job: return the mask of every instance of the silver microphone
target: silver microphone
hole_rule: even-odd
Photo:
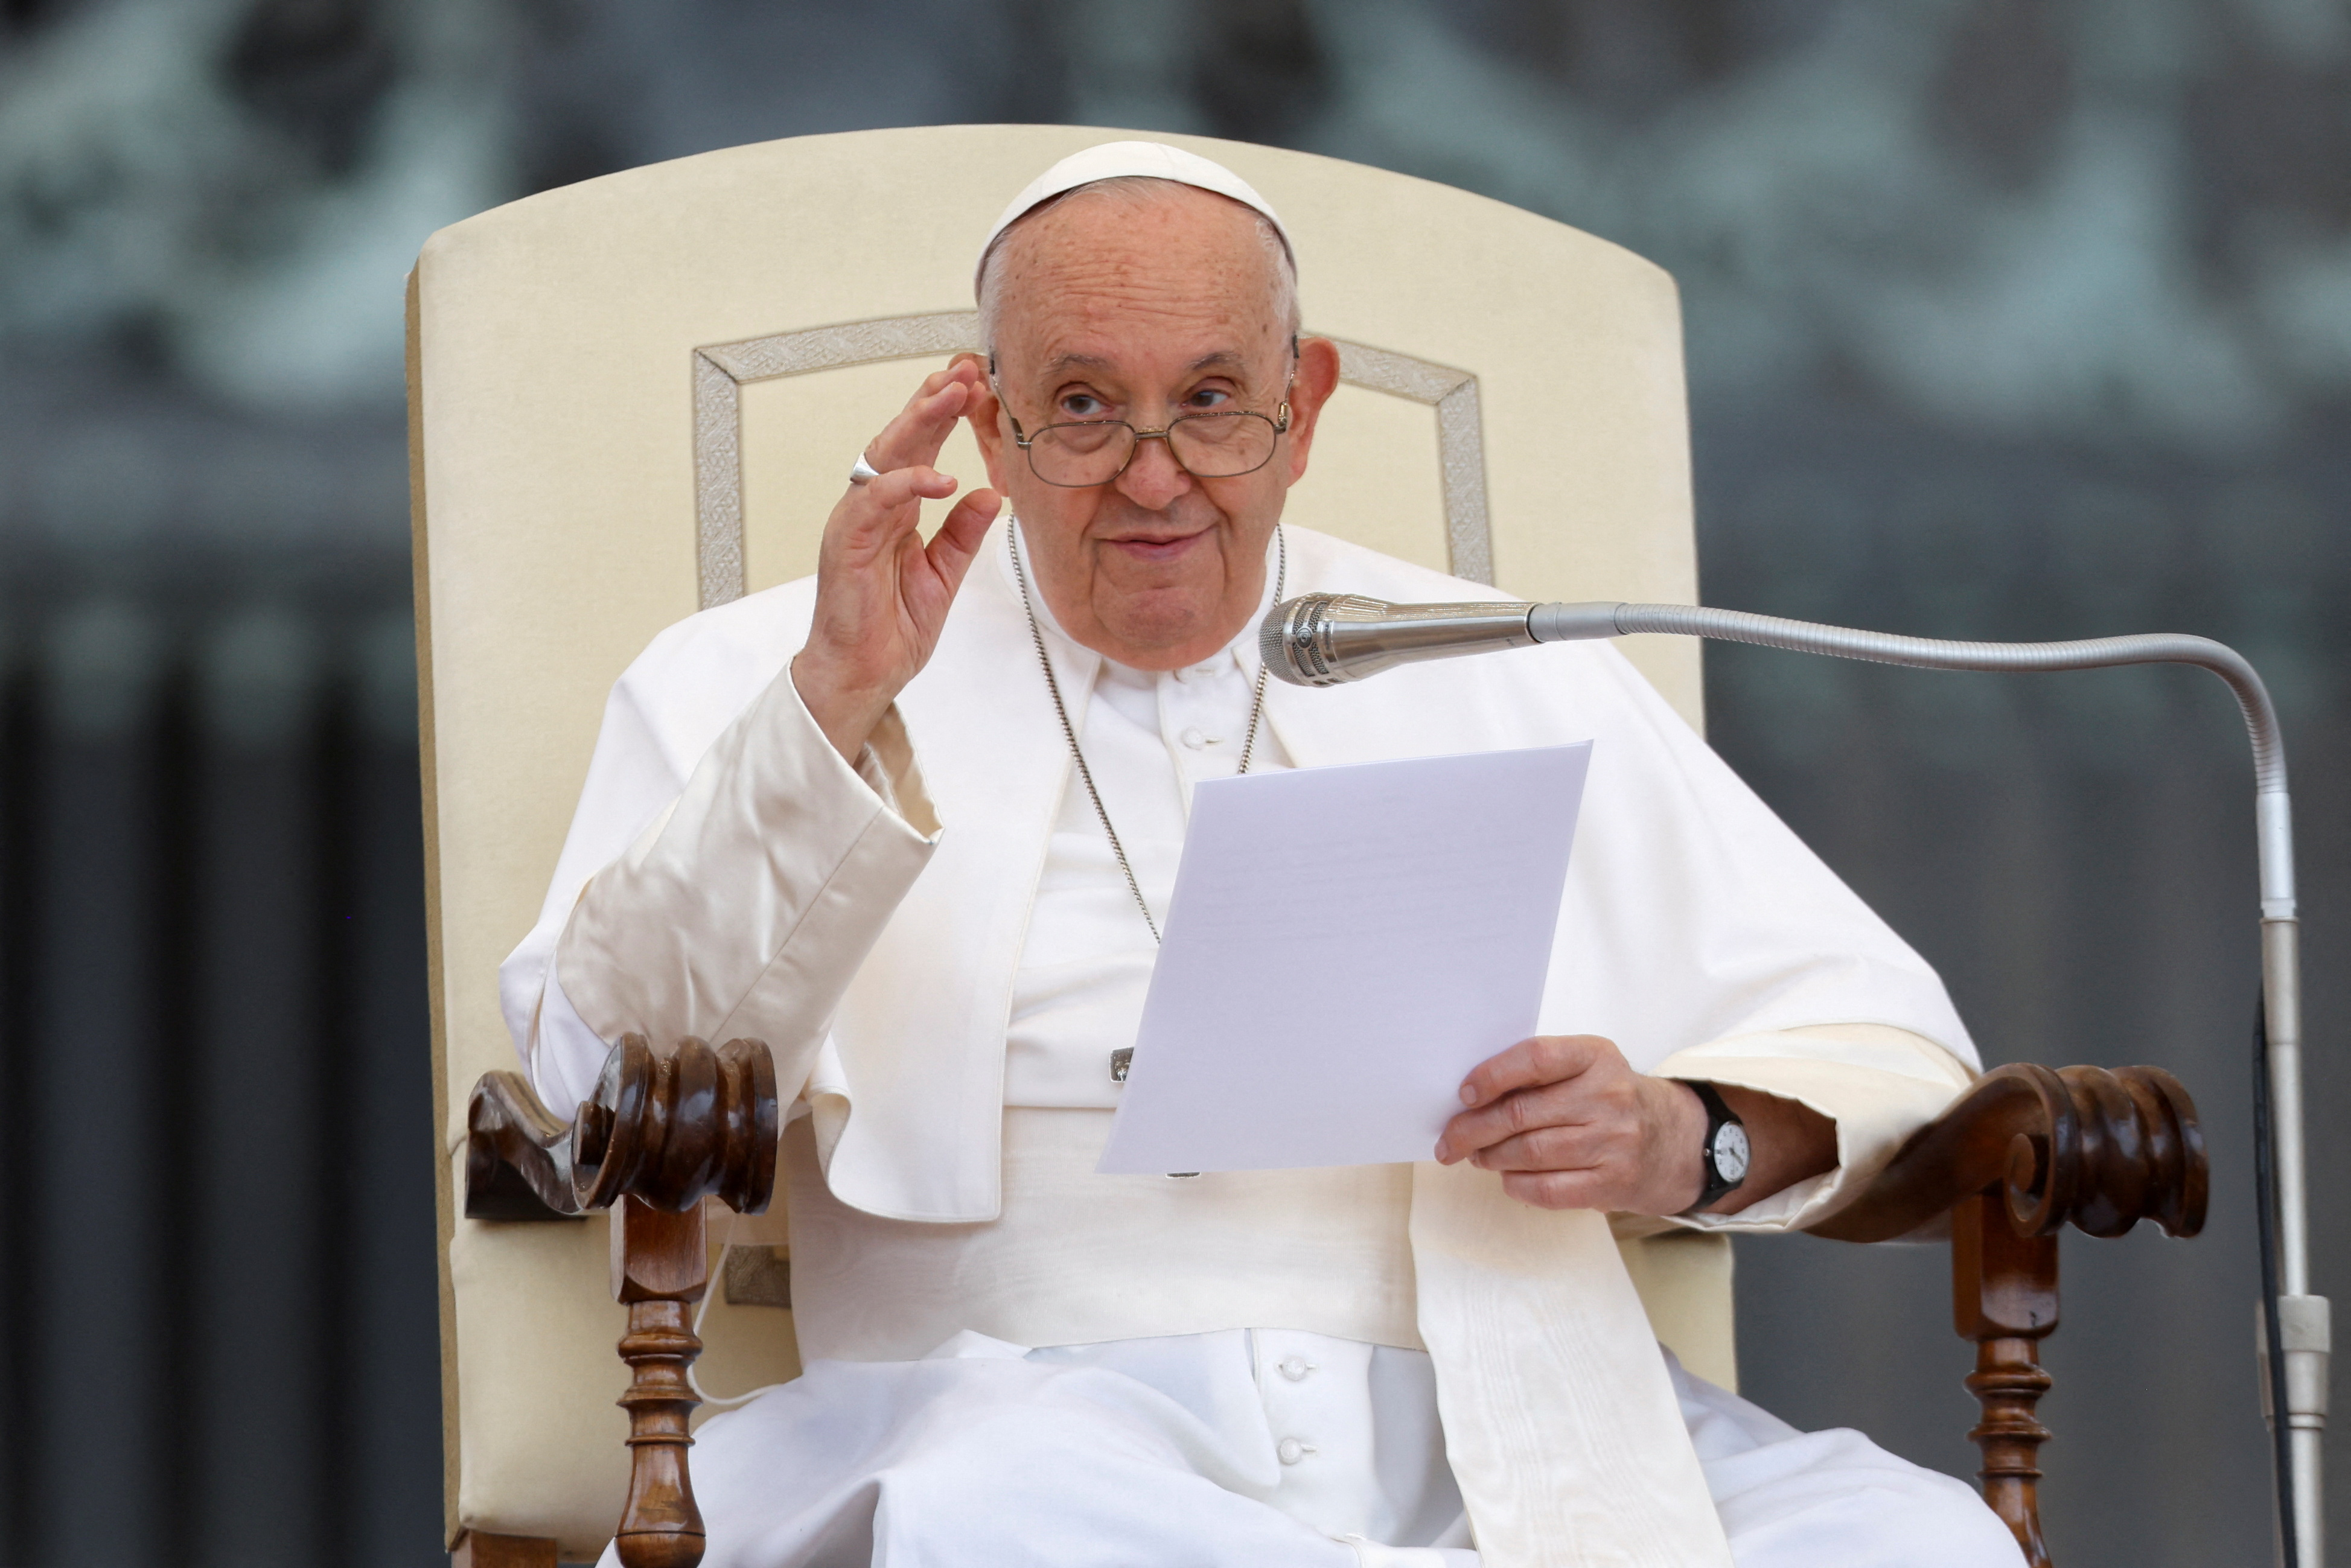
[[[1308,594],[1275,606],[1260,625],[1260,659],[1274,675],[1291,684],[1321,687],[1358,680],[1401,664],[1532,645],[1542,642],[1616,636],[1615,603],[1555,604],[1464,602],[1399,605],[1357,595]]]

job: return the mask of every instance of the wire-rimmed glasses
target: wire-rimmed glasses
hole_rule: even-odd
[[[1061,487],[1089,487],[1111,482],[1124,471],[1144,439],[1165,439],[1175,461],[1196,478],[1237,477],[1258,470],[1270,461],[1290,420],[1290,404],[1285,400],[1273,416],[1249,411],[1212,411],[1182,415],[1158,429],[1138,429],[1123,420],[1091,420],[1050,424],[1030,434],[1024,432],[1017,417],[1011,421],[1016,444],[1026,453],[1032,472],[1041,482]]]

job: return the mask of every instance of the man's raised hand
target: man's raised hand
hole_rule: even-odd
[[[880,476],[849,487],[827,521],[820,554],[817,600],[808,642],[791,664],[791,679],[809,712],[838,750],[853,762],[896,695],[932,656],[947,611],[1002,500],[992,489],[974,490],[952,509],[927,547],[918,533],[921,501],[952,496],[959,483],[931,466],[958,420],[981,399],[981,371],[966,359],[926,378],[906,406],[865,449],[864,456]]]

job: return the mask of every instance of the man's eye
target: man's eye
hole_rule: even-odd
[[[1087,420],[1103,417],[1107,405],[1090,394],[1068,394],[1060,401],[1060,411],[1071,419]]]
[[[1196,412],[1222,408],[1232,402],[1230,392],[1218,388],[1202,388],[1196,391],[1186,399],[1186,408]]]

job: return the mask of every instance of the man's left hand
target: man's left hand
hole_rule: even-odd
[[[1596,1035],[1531,1038],[1481,1064],[1465,1080],[1460,1095],[1468,1109],[1452,1118],[1437,1147],[1437,1159],[1447,1165],[1463,1160],[1500,1174],[1508,1194],[1537,1207],[1666,1215],[1682,1212],[1696,1201],[1705,1182],[1699,1151],[1708,1122],[1704,1104],[1687,1084],[1636,1072],[1612,1041]]]
[[[1687,1210],[1704,1190],[1701,1147],[1708,1119],[1703,1103],[1687,1083],[1635,1072],[1612,1040],[1593,1035],[1531,1038],[1487,1061],[1472,1071],[1460,1090],[1466,1110],[1450,1120],[1436,1151],[1441,1163],[1469,1162],[1500,1174],[1506,1193],[1534,1207],[1672,1216]],[[1834,1122],[1797,1101],[1719,1082],[1714,1087],[1746,1126],[1751,1156],[1745,1181],[1708,1207],[1711,1214],[1736,1212],[1804,1178],[1834,1170],[1839,1158]]]

